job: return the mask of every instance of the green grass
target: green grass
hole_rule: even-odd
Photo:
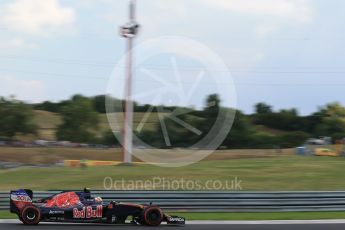
[[[8,211],[0,211],[0,219],[17,219],[17,215],[13,214]]]
[[[166,180],[191,180],[196,181],[202,184],[209,180],[220,180],[222,181],[231,180],[237,177],[242,181],[241,185],[243,190],[255,191],[308,190],[345,190],[345,181],[343,178],[345,171],[345,158],[319,157],[282,156],[282,157],[239,159],[212,161],[204,161],[186,167],[176,168],[163,168],[149,165],[133,166],[123,166],[97,167],[84,169],[76,168],[24,168],[13,170],[0,170],[0,177],[1,179],[0,190],[8,190],[18,188],[30,188],[35,190],[58,189],[79,189],[85,187],[89,187],[93,189],[103,189],[103,182],[105,177],[110,177],[114,180],[120,180],[123,178],[128,181],[133,180],[153,180],[153,178],[160,177]],[[151,187],[142,187],[138,186],[137,189],[169,189],[161,186]]]
[[[63,160],[78,160],[83,159],[103,161],[122,161],[122,149],[120,148],[101,149],[93,148],[71,148],[49,147],[22,148],[6,147],[0,147],[0,161],[7,162],[14,162],[28,164],[48,164],[52,165],[59,163]],[[208,161],[215,161],[245,158],[258,158],[278,156],[282,156],[282,153],[276,153],[274,150],[240,150],[218,150],[203,160]],[[180,149],[182,150],[155,150],[151,149],[141,150],[134,149],[134,155],[139,154],[143,151],[152,154],[165,154],[163,153],[175,154],[176,158],[182,153],[187,155],[188,153],[193,154],[195,150]],[[284,149],[283,153],[285,156],[294,154],[294,149]],[[139,161],[135,156],[132,160]]]
[[[168,214],[175,215],[184,217],[188,220],[310,220],[331,219],[345,219],[345,212],[288,212],[284,213],[280,212],[276,213],[183,213],[170,213]],[[7,211],[0,211],[0,219],[16,219],[17,217],[16,215],[12,214]]]
[[[279,212],[275,213],[172,213],[178,215],[184,217],[188,220],[310,220],[333,219],[345,219],[345,212]]]

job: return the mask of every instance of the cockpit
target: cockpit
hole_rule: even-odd
[[[60,208],[68,208],[78,206],[80,206],[98,204],[102,204],[103,202],[102,198],[98,197],[92,198],[91,195],[90,191],[86,189],[85,188],[83,192],[63,192],[59,194],[55,195],[44,200],[41,202],[45,203],[45,207],[49,207],[51,208],[55,207]]]

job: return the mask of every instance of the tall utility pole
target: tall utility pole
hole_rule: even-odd
[[[139,25],[136,21],[136,16],[135,18],[136,10],[136,0],[130,0],[129,11],[129,22],[121,27],[121,35],[127,39],[127,57],[126,70],[125,93],[125,98],[124,119],[123,138],[122,142],[123,148],[123,163],[128,164],[132,164],[133,139],[133,108],[132,89],[133,67],[133,41],[137,34],[139,29]]]

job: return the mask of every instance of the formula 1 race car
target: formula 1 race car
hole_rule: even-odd
[[[134,204],[130,203],[123,203],[112,201],[108,203],[104,203],[101,197],[92,197],[90,190],[84,188],[84,191],[76,192],[69,191],[59,193],[44,199],[33,201],[33,191],[26,189],[19,189],[21,190],[11,191],[10,198],[10,212],[18,215],[20,221],[27,225],[36,225],[42,222],[55,222],[88,223],[117,224],[125,224],[128,217],[131,217],[131,224],[135,225],[158,226],[163,222],[172,225],[185,225],[185,219],[181,217],[167,215],[157,206],[151,204],[147,205]]]

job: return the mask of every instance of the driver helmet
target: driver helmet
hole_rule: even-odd
[[[96,203],[102,203],[103,201],[104,200],[100,197],[97,197],[94,199]]]

